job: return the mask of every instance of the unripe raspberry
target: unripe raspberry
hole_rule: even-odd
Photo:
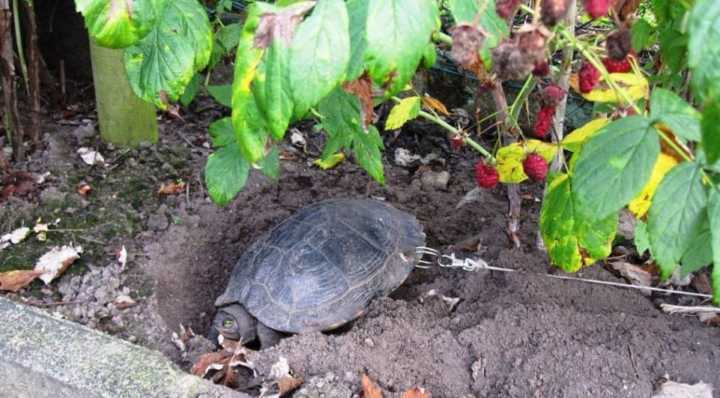
[[[611,58],[605,58],[602,62],[609,73],[625,73],[631,71],[632,68],[628,58],[620,60],[615,60]]]
[[[526,175],[531,179],[535,181],[543,181],[547,174],[548,169],[548,165],[544,158],[539,155],[535,153],[531,153],[526,156],[523,162],[523,169]]]
[[[499,178],[497,171],[493,166],[487,164],[483,161],[478,161],[475,166],[475,179],[478,186],[482,188],[489,189],[493,188],[497,185]]]
[[[570,0],[543,0],[541,6],[541,19],[544,24],[549,27],[552,27],[556,25],[558,21],[562,20],[566,16],[568,9],[569,4]]]
[[[600,72],[592,65],[588,62],[584,62],[579,72],[579,88],[582,93],[589,93],[596,86],[600,79]]]
[[[625,59],[632,50],[632,43],[631,34],[628,29],[623,27],[611,33],[606,40],[606,48],[610,58],[620,61]]]
[[[540,109],[536,116],[535,122],[533,128],[533,135],[539,139],[545,138],[550,129],[555,112],[555,107],[549,106],[545,106]]]
[[[591,17],[591,18],[596,19],[608,14],[610,4],[610,0],[584,0],[584,5],[587,12]]]
[[[504,19],[506,19],[512,15],[518,7],[520,0],[498,0],[496,3],[496,11],[498,15]]]
[[[552,107],[556,107],[559,102],[565,97],[566,93],[562,88],[555,84],[550,84],[543,89],[541,97],[544,105]]]

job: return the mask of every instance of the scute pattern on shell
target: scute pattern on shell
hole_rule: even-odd
[[[403,258],[402,253],[414,253],[415,248],[425,244],[425,235],[416,218],[381,201],[360,199],[337,199],[318,203],[302,208],[256,241],[243,254],[236,265],[224,294],[217,299],[216,307],[236,302],[244,305],[247,310],[261,322],[272,329],[293,333],[332,329],[360,316],[373,298],[389,294],[405,280],[416,264],[412,256]]]

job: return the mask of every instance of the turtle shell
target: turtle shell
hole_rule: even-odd
[[[358,199],[339,199],[321,202],[302,208],[256,241],[243,254],[234,268],[226,290],[216,301],[216,307],[238,302],[262,323],[275,330],[293,333],[333,329],[362,315],[373,298],[386,295],[402,284],[416,264],[415,248],[425,244],[425,234],[416,218],[381,201]]]

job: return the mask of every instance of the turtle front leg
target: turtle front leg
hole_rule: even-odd
[[[269,348],[277,344],[281,340],[282,336],[280,333],[258,322],[257,327],[257,334],[260,344],[261,349]]]

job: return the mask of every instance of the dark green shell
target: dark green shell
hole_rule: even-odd
[[[272,329],[294,333],[332,329],[360,316],[374,297],[387,295],[403,283],[416,264],[415,248],[425,244],[425,234],[416,218],[381,201],[367,200],[338,199],[318,203],[301,209],[252,244],[239,260],[234,269],[225,293],[216,300],[216,307],[239,302],[261,322]]]

